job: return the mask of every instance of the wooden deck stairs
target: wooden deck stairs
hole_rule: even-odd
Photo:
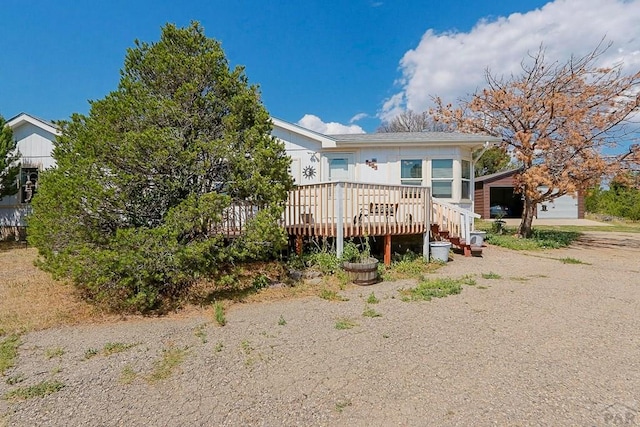
[[[439,224],[431,224],[431,240],[449,241],[452,245],[452,249],[462,252],[466,257],[475,256],[482,256],[482,246],[471,245],[459,236],[451,235],[449,231],[443,229],[441,230]]]

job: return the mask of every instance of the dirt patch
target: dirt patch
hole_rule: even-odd
[[[207,310],[178,318],[151,319],[57,328],[24,334],[17,363],[0,382],[0,395],[22,387],[58,380],[65,387],[45,397],[18,401],[0,400],[0,411],[9,425],[132,425],[551,425],[606,425],[614,419],[639,419],[640,366],[636,363],[640,344],[640,279],[640,234],[588,233],[569,249],[522,253],[487,246],[481,259],[457,256],[433,277],[472,275],[478,284],[464,287],[461,294],[425,302],[401,302],[398,290],[415,284],[409,281],[389,282],[339,292],[347,301],[329,301],[316,297],[237,305],[227,312],[227,326],[219,327]],[[125,350],[108,354],[102,350],[109,344],[120,343]],[[347,319],[354,325],[349,329],[336,329],[337,322]],[[151,380],[159,368],[169,372],[162,380]],[[560,259],[571,257],[585,264],[563,264]],[[381,317],[368,317],[362,313],[372,307]],[[379,301],[376,305],[365,302],[373,291]],[[23,380],[9,385],[8,378]]]
[[[49,328],[55,326],[113,320],[115,316],[107,316],[97,311],[78,297],[73,287],[53,280],[49,274],[38,269],[34,264],[37,250],[23,246],[7,250],[5,245],[0,252],[0,276],[2,280],[0,287],[0,330],[6,333],[10,333]]]

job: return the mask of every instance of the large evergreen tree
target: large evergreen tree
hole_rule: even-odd
[[[18,190],[17,179],[20,169],[19,154],[16,148],[16,142],[13,137],[12,129],[7,125],[5,120],[0,114],[0,200],[5,196],[16,194]]]
[[[271,124],[269,115],[260,100],[258,89],[249,84],[242,68],[230,69],[220,43],[207,37],[199,24],[193,23],[185,29],[166,24],[158,42],[150,44],[138,41],[127,53],[118,88],[101,100],[92,102],[89,116],[74,114],[69,121],[60,123],[62,131],[54,150],[57,168],[42,174],[30,221],[30,241],[40,250],[42,266],[58,275],[71,278],[92,298],[101,300],[118,309],[147,309],[156,306],[160,298],[212,272],[223,263],[264,256],[282,247],[284,235],[277,222],[292,181],[288,174],[289,161],[282,144],[270,136]],[[243,202],[261,208],[245,236],[228,245],[216,231],[225,210],[235,202]]]

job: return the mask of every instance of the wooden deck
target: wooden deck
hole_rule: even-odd
[[[373,184],[339,181],[324,183],[298,186],[289,192],[282,220],[282,224],[288,234],[295,237],[299,247],[304,237],[331,237],[336,239],[336,249],[339,257],[342,253],[345,238],[370,236],[384,236],[386,251],[390,250],[391,236],[410,235],[423,235],[423,254],[428,257],[429,234],[432,224],[437,225],[439,230],[447,230],[451,236],[467,239],[473,226],[473,218],[479,216],[457,206],[432,198],[428,187],[395,185]],[[254,205],[232,205],[224,211],[223,222],[219,225],[221,233],[230,238],[239,236],[244,230],[248,221],[255,216],[258,210]],[[385,262],[390,258],[390,254],[385,252]]]

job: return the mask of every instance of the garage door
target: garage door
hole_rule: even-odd
[[[558,198],[551,202],[547,202],[538,205],[537,212],[537,218],[558,219],[574,219],[578,218],[578,198],[571,195],[566,195]]]

